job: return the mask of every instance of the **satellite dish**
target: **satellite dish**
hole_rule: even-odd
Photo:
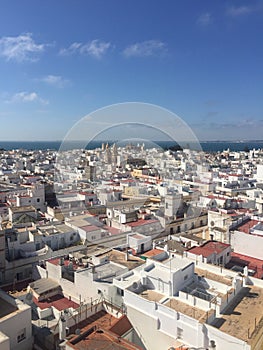
[[[138,287],[138,283],[137,282],[133,282],[132,287],[134,288],[132,289],[137,289]]]
[[[75,331],[75,333],[76,335],[80,335],[81,332],[79,328],[78,327]]]
[[[214,221],[211,221],[210,224],[212,227],[215,225]]]

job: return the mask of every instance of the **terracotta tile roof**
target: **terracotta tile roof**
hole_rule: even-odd
[[[125,225],[132,227],[134,227],[146,225],[158,222],[159,221],[155,219],[143,220],[145,219],[140,219],[135,222],[128,223]]]
[[[120,336],[121,336],[127,332],[131,329],[132,329],[132,326],[129,320],[126,315],[123,315],[109,330],[114,333]]]
[[[191,248],[188,250],[189,252],[197,255],[201,255],[204,257],[208,257],[214,253],[219,254],[225,250],[226,249],[230,247],[230,245],[228,244],[223,243],[219,242],[210,241],[199,247],[195,247]]]
[[[125,333],[133,327],[126,316],[123,316],[118,319],[102,310],[91,316],[86,320],[81,323],[85,322],[85,326],[81,328],[81,324],[76,325],[81,331],[80,335],[74,337],[67,342],[67,348],[72,349],[78,350],[89,349],[93,349],[102,350],[107,349],[124,350],[122,349],[131,350],[142,350],[142,348],[121,337]],[[70,333],[74,332],[74,328],[70,328]]]
[[[48,300],[40,302],[35,298],[33,298],[34,303],[41,309],[43,310],[44,309],[49,308],[52,306],[55,308],[60,311],[70,308],[74,308],[75,309],[79,307],[79,304],[76,303],[66,298],[61,295],[55,295],[55,296],[48,298]]]
[[[237,230],[248,234],[250,233],[250,229],[254,226],[260,222],[257,220],[250,220],[248,221],[247,222],[242,224],[235,229]]]
[[[255,271],[255,275],[254,273],[253,277],[259,278],[261,279],[263,276],[263,260],[254,258],[249,256],[244,255],[233,252],[232,251],[231,256],[230,264],[234,265],[232,264],[238,265],[243,267],[247,266],[249,268],[247,269],[253,270]]]
[[[156,249],[153,249],[145,253],[143,253],[143,256],[148,257],[152,257],[157,255],[165,253],[164,252],[164,250],[158,249],[154,248]]]
[[[91,232],[100,230],[100,228],[96,226],[92,225],[87,225],[79,227],[86,232]]]
[[[64,259],[62,267],[63,265],[68,266],[71,262],[73,266],[73,269],[78,269],[79,267],[75,262],[74,260]],[[61,259],[62,258],[54,258],[47,261],[47,262],[57,266],[60,265]]]
[[[104,229],[111,233],[111,235],[113,235],[120,234],[121,232],[121,230],[113,227],[108,226],[104,225],[106,226],[103,226],[103,230]]]

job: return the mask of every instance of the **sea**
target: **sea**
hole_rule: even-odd
[[[255,141],[206,141],[200,142],[201,147],[203,151],[208,152],[220,152],[228,149],[231,151],[246,151],[256,149],[263,149],[263,140],[259,140]],[[13,150],[17,149],[24,150],[54,150],[58,151],[62,145],[62,141],[0,141],[0,150]],[[176,143],[173,141],[156,141],[154,142],[150,142],[148,146],[146,141],[146,147],[150,148],[156,145],[164,149],[168,149],[169,147],[176,146]],[[99,141],[91,141],[86,145],[86,149],[93,149],[101,147],[102,143],[108,142],[110,146],[114,141]],[[83,142],[76,141],[72,141],[67,143],[66,148],[64,143],[64,149],[77,149],[82,148]],[[190,148],[195,150],[196,147],[191,145]],[[190,145],[186,143],[186,149]]]

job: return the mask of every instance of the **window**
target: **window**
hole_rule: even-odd
[[[183,337],[183,329],[182,329],[178,327],[177,328],[177,337],[178,339],[182,339]]]
[[[117,295],[124,296],[124,292],[123,289],[117,287]]]
[[[40,200],[41,199],[37,198],[37,202],[40,202]]]
[[[184,278],[184,280],[187,280],[188,276],[189,275],[185,275]]]
[[[19,333],[18,331],[17,339],[17,343],[18,343],[24,340],[25,338],[26,340],[26,328],[23,328]]]

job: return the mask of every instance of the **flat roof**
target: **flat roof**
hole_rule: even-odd
[[[48,300],[39,302],[35,299],[37,298],[33,298],[33,300],[36,306],[40,308],[41,310],[52,307],[52,306],[58,310],[61,311],[66,309],[71,308],[75,309],[79,307],[79,304],[78,304],[73,301],[68,299],[61,295],[57,294],[57,295],[48,298]]]
[[[94,268],[94,273],[97,273],[97,280],[101,280],[107,282],[112,282],[114,277],[116,277],[117,273],[122,273],[125,268],[124,266],[121,266],[114,263],[110,261],[104,264],[91,267],[81,270],[77,272],[83,275],[87,275],[87,276],[91,273],[93,273],[92,268]]]
[[[86,232],[91,232],[100,230],[102,228],[92,225],[84,225],[86,226],[81,226],[81,229],[85,231]]]
[[[164,299],[164,294],[159,293],[154,290],[152,290],[148,289],[143,291],[140,293],[140,297],[141,296],[146,299],[150,301],[152,301],[159,302],[163,297]]]
[[[119,207],[123,208],[129,206],[136,206],[134,205],[144,206],[145,202],[147,199],[147,198],[145,199],[132,199],[120,201],[117,201],[107,202],[106,207],[109,208],[115,208]]]
[[[258,332],[262,332],[262,328],[258,327],[261,319],[262,321],[263,307],[263,289],[253,286],[251,287],[247,287],[240,291],[237,297],[225,310],[221,317],[217,318],[213,324],[213,326],[217,328],[226,333],[250,343],[251,343]]]
[[[137,233],[132,233],[134,234],[129,234],[128,238],[129,237],[131,237],[135,239],[140,239],[149,238],[147,239],[151,240],[151,237],[147,236]]]
[[[145,260],[144,260],[139,257],[134,256],[129,254],[128,257],[128,261],[126,258],[126,252],[122,252],[117,250],[111,250],[111,251],[101,255],[102,256],[108,256],[110,261],[120,264],[126,267],[130,270],[139,266],[145,264]]]
[[[195,271],[198,275],[203,276],[208,279],[225,284],[229,286],[232,286],[232,282],[233,278],[226,275],[224,276],[214,273],[211,272],[207,270],[201,269],[197,267],[195,267]]]
[[[35,213],[36,209],[32,206],[21,206],[17,207],[9,207],[9,208],[13,213],[24,212],[30,212],[34,211]]]
[[[164,254],[165,252],[164,250],[155,248],[153,249],[152,249],[142,254],[145,257],[151,258],[152,257],[157,256],[161,254]]]
[[[56,281],[49,278],[42,278],[40,279],[35,281],[29,284],[30,288],[31,288],[39,295],[49,291],[49,290],[58,288],[61,286]]]
[[[57,257],[59,258],[53,258],[46,261],[47,262],[53,264],[51,265],[59,266],[59,265],[64,266],[68,267],[71,263],[73,269],[76,270],[81,268],[81,266],[80,266],[76,263],[74,259],[72,260],[66,259],[62,257]],[[75,253],[77,253],[76,251]],[[62,261],[62,265],[61,264]]]
[[[202,323],[205,323],[207,319],[210,315],[212,313],[214,313],[214,310],[205,311],[199,308],[195,307],[194,307],[179,300],[175,297],[171,297],[164,305],[188,316],[197,320]]]
[[[237,265],[243,267],[247,266],[249,268],[247,269],[253,270],[255,271],[255,275],[254,273],[253,277],[260,278],[261,279],[263,275],[263,260],[254,258],[249,256],[244,255],[233,252],[231,254],[231,259],[227,266],[231,267],[230,268],[234,265]]]
[[[112,235],[114,235],[122,233],[123,232],[119,229],[105,225],[104,224],[103,229],[107,231]]]
[[[175,270],[180,270],[185,268],[191,265],[194,265],[194,263],[189,260],[178,255],[177,255],[174,257],[170,258],[163,262],[163,265],[167,267],[171,268]]]
[[[76,217],[76,218],[71,219],[66,221],[66,223],[70,223],[70,224],[81,228],[89,225],[89,224],[88,220],[83,219],[85,218],[80,218],[80,219]]]
[[[4,299],[0,297],[0,319],[18,310],[18,308],[5,300]]]
[[[49,235],[57,234],[62,233],[72,232],[73,229],[70,227],[64,224],[61,224],[53,225],[52,224],[50,225],[37,226],[37,229],[43,233],[45,233]]]
[[[212,241],[208,242],[199,247],[194,247],[189,249],[188,252],[198,255],[203,255],[201,256],[207,257],[213,254],[214,253],[219,254],[230,247],[230,245],[228,244],[223,243],[219,242]]]
[[[136,227],[140,226],[149,225],[154,223],[158,223],[159,221],[160,220],[152,219],[138,219],[138,220],[134,222],[126,223],[125,225],[132,227]]]

